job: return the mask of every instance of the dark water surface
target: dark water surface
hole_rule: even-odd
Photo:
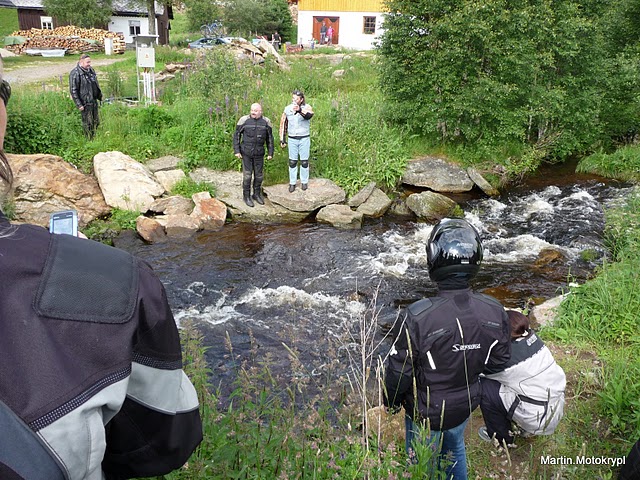
[[[331,357],[346,363],[347,351],[359,342],[354,336],[359,322],[375,301],[378,325],[387,325],[395,319],[399,308],[436,291],[426,272],[425,243],[433,225],[394,218],[366,221],[361,231],[344,231],[313,223],[278,225],[229,224],[217,232],[200,233],[187,238],[149,246],[132,237],[120,237],[117,245],[143,258],[153,265],[166,287],[177,321],[195,320],[205,335],[214,382],[228,388],[238,360],[231,360],[224,342],[227,334],[239,356],[269,356],[275,371],[288,372],[289,357],[282,343],[296,349],[310,375],[320,375]],[[480,230],[485,249],[483,268],[474,283],[474,288],[493,295],[510,307],[521,307],[559,295],[570,279],[581,282],[588,278],[606,253],[601,241],[604,219],[603,208],[623,198],[629,188],[596,177],[575,175],[564,167],[551,167],[524,185],[513,188],[499,198],[489,199],[478,192],[458,198],[467,219]],[[585,250],[592,252],[595,262],[583,259]]]

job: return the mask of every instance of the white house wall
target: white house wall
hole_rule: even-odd
[[[140,35],[149,35],[149,26],[148,17],[140,17],[135,16],[126,17],[122,16],[115,17],[114,15],[109,23],[109,31],[116,32],[121,32],[124,34],[125,42],[128,44],[134,44],[134,36],[130,34],[129,21],[140,21]],[[156,21],[156,32],[158,31],[157,20]]]
[[[379,12],[349,12],[315,11],[298,11],[298,43],[307,46],[309,45],[312,38],[313,28],[313,18],[317,16],[332,17],[339,17],[339,45],[348,48],[360,50],[368,50],[374,48],[374,41],[377,40],[382,33],[383,17],[383,13]],[[374,35],[363,33],[363,24],[365,16],[372,16],[376,17],[376,30]],[[319,41],[318,37],[315,41]]]

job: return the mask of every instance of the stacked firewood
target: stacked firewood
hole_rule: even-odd
[[[21,30],[13,32],[10,36],[26,38],[23,43],[12,45],[7,45],[6,48],[16,54],[22,54],[28,49],[65,49],[69,53],[79,53],[104,51],[104,38],[113,38],[114,53],[124,53],[124,45],[125,43],[123,34],[100,29],[86,29],[68,25],[70,26],[62,26],[55,29],[39,29]]]

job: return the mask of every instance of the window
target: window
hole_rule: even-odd
[[[129,31],[130,35],[139,35],[141,34],[140,21],[129,21]]]
[[[52,17],[40,17],[41,25],[41,29],[46,29],[53,30],[53,24]]]
[[[376,24],[376,17],[374,16],[366,16],[362,18],[364,18],[363,25],[363,33],[366,34],[375,34]]]

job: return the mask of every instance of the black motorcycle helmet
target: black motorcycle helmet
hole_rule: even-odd
[[[483,251],[480,237],[476,229],[464,219],[458,219],[444,218],[434,226],[426,247],[429,275],[434,282],[439,282],[445,279],[453,277],[469,281],[478,273],[483,256]]]

